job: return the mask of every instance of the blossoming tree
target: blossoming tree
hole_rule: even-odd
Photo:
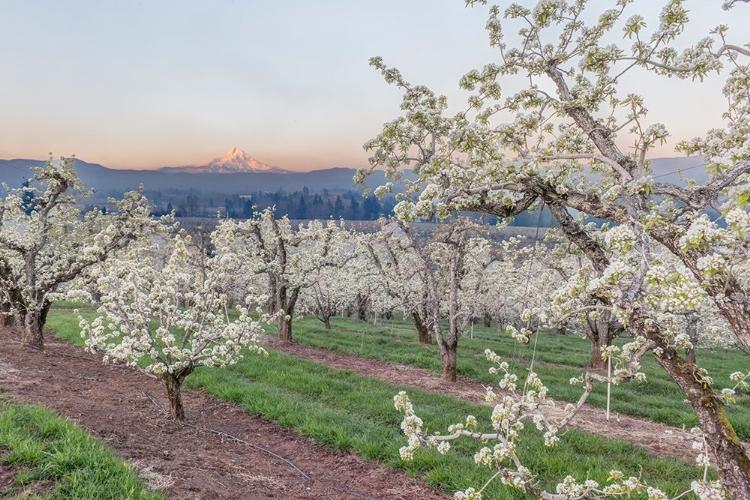
[[[63,158],[58,162],[49,160],[44,168],[33,168],[34,174],[24,187],[13,189],[4,186],[6,193],[0,204],[0,292],[3,312],[14,324],[23,328],[23,341],[38,348],[43,348],[43,329],[53,294],[88,268],[104,260],[113,252],[140,238],[146,238],[162,229],[161,221],[149,217],[149,202],[138,192],[128,192],[122,200],[109,200],[116,207],[105,214],[98,209],[82,214],[79,202],[88,195],[76,174],[72,160]]]
[[[370,263],[378,274],[377,286],[375,293],[377,297],[382,297],[381,301],[397,304],[403,309],[405,315],[409,315],[413,320],[419,341],[424,344],[432,344],[432,331],[429,325],[430,319],[425,281],[412,239],[405,234],[394,231],[394,225],[389,226],[388,220],[382,219],[380,231],[368,235],[366,242]]]
[[[304,231],[311,239],[299,248],[300,257],[308,260],[302,268],[308,285],[302,288],[300,294],[300,312],[311,314],[323,322],[326,329],[331,329],[331,317],[337,313],[354,306],[355,299],[362,288],[359,282],[367,280],[370,270],[361,265],[366,262],[362,258],[363,249],[360,243],[360,235],[344,226],[344,222],[328,221],[326,230],[320,221],[310,221]],[[322,251],[316,246],[324,247],[328,250]]]
[[[295,229],[287,216],[277,218],[273,209],[267,208],[246,221],[238,223],[232,220],[224,220],[217,227],[216,232],[227,238],[233,233],[232,247],[244,264],[234,279],[252,285],[258,281],[258,276],[265,276],[268,292],[271,297],[269,311],[278,317],[278,339],[287,342],[293,341],[292,330],[293,320],[301,291],[313,284],[317,269],[342,265],[349,257],[346,233],[343,223],[312,221]]]
[[[720,482],[733,499],[750,500],[750,461],[723,409],[736,387],[717,392],[705,370],[685,360],[678,350],[683,339],[660,323],[658,312],[647,304],[649,280],[657,279],[651,264],[659,252],[671,252],[687,270],[684,287],[700,287],[729,325],[740,348],[750,353],[750,302],[746,262],[750,216],[747,211],[750,188],[750,49],[731,42],[729,28],[721,25],[689,47],[680,39],[690,18],[682,0],[667,0],[654,26],[637,12],[634,0],[619,0],[606,11],[587,1],[542,0],[532,8],[513,2],[503,13],[497,5],[490,6],[487,31],[500,60],[463,75],[459,85],[470,93],[466,109],[450,116],[445,98],[420,85],[412,85],[379,58],[370,61],[389,82],[403,89],[402,116],[385,125],[384,132],[366,144],[373,166],[383,166],[392,178],[401,179],[404,165],[410,165],[420,181],[407,183],[396,213],[403,218],[445,216],[456,210],[469,210],[507,217],[541,204],[549,208],[564,234],[596,268],[599,276],[584,291],[596,294],[597,301],[588,307],[614,314],[635,335],[640,347],[629,351],[632,356],[650,352],[684,394],[699,419],[707,447],[714,456]],[[626,82],[637,82],[638,73],[701,81],[717,71],[727,77],[723,90],[728,106],[723,115],[726,126],[708,131],[705,137],[682,142],[679,149],[706,157],[708,181],[681,183],[659,182],[652,176],[647,157],[651,149],[670,135],[665,124],[649,122],[645,100],[632,89],[622,90]],[[628,228],[605,245],[575,219],[576,212]],[[523,89],[505,96],[501,84],[518,76],[527,79]],[[612,250],[626,243],[636,250],[635,254]],[[707,216],[706,208],[718,208],[718,219]],[[506,38],[507,30],[516,28],[517,36]],[[620,32],[625,42],[610,43]],[[631,144],[631,152],[623,152],[622,144]],[[618,383],[633,377],[614,377]],[[747,377],[738,370],[738,381]],[[487,3],[468,0],[469,5]],[[737,2],[724,2],[727,9]]]
[[[178,236],[172,243],[155,243],[133,246],[123,255],[106,263],[93,286],[100,296],[98,312],[102,315],[91,321],[80,318],[81,334],[90,350],[103,352],[105,362],[113,358],[134,366],[143,361],[145,370],[158,376],[165,384],[172,416],[180,420],[185,420],[181,389],[186,377],[200,366],[225,366],[235,363],[245,352],[266,353],[255,342],[256,335],[262,333],[261,323],[264,317],[258,309],[255,319],[250,307],[262,303],[267,297],[248,293],[243,304],[236,307],[238,316],[230,320],[226,290],[241,267],[241,262],[231,250],[231,242],[226,233],[217,233],[215,240],[216,252],[208,258],[198,259],[190,251],[184,238]],[[159,253],[167,250],[167,256],[163,264],[159,264]]]
[[[465,219],[457,219],[439,226],[426,241],[419,240],[413,227],[399,220],[393,220],[385,224],[378,235],[369,242],[370,256],[384,279],[385,288],[390,295],[398,298],[404,311],[413,317],[421,343],[430,343],[432,337],[436,339],[443,369],[443,379],[448,382],[456,382],[457,354],[458,342],[472,318],[480,281],[476,275],[483,273],[490,261],[485,258],[489,242],[477,234],[477,229],[484,229],[472,221]]]

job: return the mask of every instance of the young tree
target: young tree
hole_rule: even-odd
[[[138,192],[127,193],[122,200],[109,200],[117,208],[107,213],[94,209],[82,215],[79,202],[87,196],[74,168],[73,160],[62,158],[60,162],[48,161],[44,168],[34,168],[34,174],[25,187],[14,189],[4,186],[7,195],[0,201],[0,262],[3,311],[13,324],[22,327],[23,342],[43,349],[43,328],[54,293],[89,267],[105,260],[111,252],[126,246],[135,239],[146,238],[163,228],[160,221],[149,217],[149,202]]]
[[[331,317],[348,307],[352,306],[359,290],[358,281],[367,279],[368,270],[360,265],[364,262],[360,255],[362,251],[357,234],[345,228],[343,221],[337,224],[329,220],[327,230],[323,230],[322,224],[317,221],[311,221],[304,230],[309,238],[307,244],[298,249],[300,256],[308,259],[303,268],[308,285],[302,288],[300,298],[300,310],[305,313],[310,313],[323,322],[326,329],[331,329]],[[320,251],[319,245],[329,249],[324,252]]]
[[[243,262],[242,274],[236,276],[237,280],[255,284],[258,275],[265,275],[270,296],[269,311],[278,317],[278,338],[286,343],[293,340],[292,323],[301,290],[311,285],[314,275],[313,270],[331,266],[335,267],[348,250],[343,243],[345,230],[342,224],[330,221],[324,225],[319,221],[310,221],[307,226],[301,226],[295,231],[288,217],[277,218],[273,209],[265,209],[246,221],[238,223],[231,220],[223,220],[216,229],[232,242],[233,248]],[[227,233],[235,235],[231,239]]]
[[[428,309],[432,313],[430,323],[437,342],[443,367],[443,379],[454,383],[457,378],[457,355],[458,341],[465,332],[473,317],[480,278],[490,261],[487,257],[489,253],[489,242],[476,234],[481,227],[469,219],[456,219],[439,226],[431,238],[424,252],[416,251],[422,262],[427,287]],[[440,325],[443,319],[447,320],[447,330]]]
[[[367,239],[366,243],[370,261],[378,272],[379,276],[378,285],[374,289],[374,296],[384,295],[386,299],[380,301],[387,302],[397,302],[407,315],[411,316],[415,326],[420,344],[432,344],[432,330],[430,326],[430,314],[428,308],[428,300],[424,274],[416,253],[416,248],[412,239],[400,231],[394,231],[393,223],[389,226],[388,220],[382,219],[379,223],[383,226],[378,233],[371,234]]]
[[[389,277],[389,291],[401,299],[402,305],[412,315],[422,342],[428,344],[433,336],[437,342],[442,364],[444,381],[451,382],[457,381],[457,355],[458,341],[472,318],[472,308],[475,298],[467,293],[469,281],[476,281],[475,274],[483,271],[488,242],[470,233],[479,227],[467,219],[458,219],[439,226],[425,244],[418,241],[413,227],[401,221],[395,221],[385,226],[380,239],[386,243],[379,253],[371,244],[370,254],[383,274]],[[443,320],[447,320],[447,330],[443,324]]]
[[[555,287],[550,287],[553,291],[550,298],[551,312],[557,318],[557,322],[567,328],[572,325],[588,339],[591,353],[589,366],[596,370],[604,370],[608,366],[603,354],[610,345],[618,332],[622,330],[622,324],[611,311],[611,302],[586,286],[589,282],[600,279],[607,268],[601,262],[591,259],[566,237],[562,230],[550,229],[545,239],[547,243],[555,245],[544,249],[545,256],[539,261],[556,274]],[[595,239],[598,245],[606,245],[606,227],[592,223],[584,224],[582,220],[573,221],[563,213],[559,213],[560,220],[578,225]]]
[[[681,357],[677,349],[683,339],[662,326],[653,309],[645,307],[647,279],[653,256],[662,251],[671,252],[688,270],[686,286],[701,287],[726,320],[740,348],[750,353],[750,302],[746,269],[750,220],[747,210],[750,187],[750,68],[747,63],[750,49],[728,42],[728,28],[724,25],[686,49],[678,39],[690,18],[682,0],[667,1],[653,30],[634,9],[631,0],[619,0],[612,9],[601,11],[594,22],[594,6],[585,1],[544,0],[532,8],[512,3],[502,16],[499,6],[491,6],[487,26],[491,44],[498,49],[500,62],[465,74],[459,85],[470,93],[467,110],[447,116],[447,99],[422,86],[412,85],[378,58],[371,60],[388,81],[404,89],[403,116],[385,125],[385,131],[365,146],[373,152],[372,166],[385,166],[391,178],[401,179],[403,165],[411,165],[420,182],[406,182],[406,194],[395,210],[402,218],[445,216],[456,210],[470,210],[506,217],[541,204],[548,206],[565,236],[589,259],[599,275],[586,291],[597,295],[591,310],[610,311],[642,342],[685,395],[699,419],[709,450],[715,455],[720,481],[733,499],[750,500],[750,461],[724,411],[724,400],[704,370]],[[705,156],[709,180],[685,185],[654,181],[646,154],[669,135],[665,124],[648,122],[644,99],[631,90],[622,93],[623,82],[636,81],[637,72],[649,72],[658,76],[702,80],[717,70],[727,75],[724,91],[728,104],[725,127],[709,131],[705,137],[681,143],[680,150]],[[629,253],[614,252],[574,218],[575,211],[629,229],[633,237],[619,241],[638,250],[635,263]],[[527,86],[514,94],[504,96],[499,81],[513,79],[517,75],[527,78]],[[711,206],[719,209],[718,221],[710,219],[704,211]],[[624,44],[606,44],[619,32],[624,34]],[[518,26],[517,39],[505,39],[506,30]],[[633,145],[630,154],[620,150],[625,141]],[[724,2],[728,9],[736,2]]]
[[[123,255],[106,263],[94,286],[100,297],[98,312],[103,315],[90,322],[80,317],[81,334],[90,350],[103,352],[105,362],[111,359],[121,360],[134,367],[144,361],[146,371],[156,374],[165,384],[172,416],[180,421],[185,419],[181,388],[186,377],[200,366],[228,366],[241,359],[243,350],[264,354],[264,350],[255,344],[256,335],[262,333],[261,321],[252,318],[249,307],[266,299],[262,296],[248,295],[243,306],[238,306],[238,317],[230,321],[226,289],[241,267],[241,261],[228,249],[232,246],[217,233],[215,254],[203,260],[202,266],[197,265],[198,260],[188,249],[189,238],[177,237],[172,244],[162,242],[164,249],[155,244],[133,246]],[[167,260],[160,266],[158,253],[167,250]]]

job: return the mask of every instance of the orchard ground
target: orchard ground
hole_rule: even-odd
[[[377,498],[408,499],[432,499],[447,498],[420,482],[396,471],[346,453],[336,452],[260,418],[249,416],[234,404],[222,403],[201,391],[189,391],[185,396],[186,411],[191,422],[202,427],[221,430],[288,459],[312,479],[307,479],[288,464],[258,449],[209,433],[182,426],[164,415],[145,394],[153,394],[162,404],[166,404],[163,383],[145,374],[122,366],[102,364],[100,357],[49,336],[45,351],[30,349],[4,329],[0,331],[2,350],[0,360],[0,388],[16,402],[40,404],[70,418],[99,438],[137,468],[149,485],[172,498],[191,499],[264,499],[269,498],[328,499]],[[12,485],[12,476],[2,473],[0,477],[0,493]]]
[[[102,439],[118,453],[136,466],[152,486],[175,498],[356,498],[358,494],[371,498],[445,498],[420,482],[407,478],[404,474],[347,453],[333,451],[265,420],[247,415],[236,405],[218,401],[201,391],[190,391],[185,398],[188,420],[203,427],[221,430],[289,459],[313,479],[308,480],[286,463],[257,449],[211,434],[180,426],[165,416],[146,394],[165,404],[164,388],[161,382],[141,373],[119,366],[103,366],[99,358],[49,336],[46,353],[23,346],[7,332],[1,332],[0,386],[17,401],[39,403],[69,417]],[[395,363],[370,359],[302,344],[281,344],[268,337],[263,342],[270,348],[332,367],[351,371],[406,387],[415,387],[474,402],[480,401],[484,391],[481,382],[461,378],[455,386],[446,387],[438,373]],[[674,456],[692,463],[694,456],[690,440],[684,431],[647,420],[614,414],[608,422],[603,410],[587,406],[575,423],[579,427],[596,434],[628,440],[659,456]]]

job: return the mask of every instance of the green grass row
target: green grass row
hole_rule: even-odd
[[[497,383],[498,377],[488,373],[489,363],[485,358],[484,350],[489,348],[505,359],[513,371],[523,378],[532,360],[535,360],[534,369],[549,388],[551,397],[571,402],[580,398],[581,386],[571,386],[569,380],[582,374],[589,361],[589,342],[575,335],[558,335],[541,333],[527,345],[521,345],[508,335],[497,332],[495,328],[475,326],[472,339],[468,334],[460,339],[458,351],[458,374],[490,385]],[[332,321],[333,330],[326,330],[321,323],[313,318],[303,318],[295,321],[295,340],[301,343],[365,357],[409,365],[437,372],[442,370],[436,346],[428,346],[418,343],[413,327],[407,320],[382,321],[379,325],[338,317]],[[648,376],[645,383],[634,382],[612,387],[611,411],[646,418],[673,426],[690,428],[698,424],[697,418],[678,387],[656,363],[651,354],[644,356],[642,371]],[[738,349],[697,349],[697,357],[700,365],[708,370],[716,388],[733,387],[728,375],[735,371],[746,371],[750,359]],[[730,420],[741,439],[750,442],[750,397],[743,396],[727,409]],[[598,385],[588,400],[590,404],[602,408],[606,407],[606,386]],[[616,339],[615,344],[625,344],[629,339]]]
[[[402,416],[393,408],[392,398],[403,387],[271,351],[269,358],[250,355],[239,363],[224,370],[200,368],[186,380],[190,386],[203,388],[221,399],[237,403],[249,414],[260,415],[335,449],[351,451],[363,457],[406,471],[449,493],[472,486],[481,486],[492,474],[492,470],[476,468],[472,456],[483,444],[469,440],[457,441],[451,453],[443,457],[433,450],[422,450],[412,463],[400,461],[398,449],[406,443],[399,427]],[[636,475],[675,494],[688,488],[690,481],[700,476],[700,471],[674,459],[657,459],[630,443],[607,439],[574,430],[569,430],[555,450],[544,447],[540,433],[528,427],[524,432],[519,453],[528,467],[540,472],[539,483],[551,489],[569,473],[581,480],[593,479],[604,483],[611,469],[620,469],[628,475]],[[488,422],[491,408],[472,404],[437,394],[410,388],[409,392],[418,414],[424,421],[428,432],[445,430],[450,424],[463,421],[467,414],[472,414],[482,421]],[[80,343],[76,319],[69,309],[55,308],[50,312],[48,323],[61,337]],[[487,492],[487,498],[527,498],[521,493],[494,483]],[[304,323],[296,332],[305,337],[314,329]],[[410,344],[390,341],[388,349],[394,344]],[[326,332],[333,337],[342,333]]]
[[[0,491],[0,497],[7,498],[72,499],[111,500],[130,499],[156,500],[165,498],[148,491],[139,478],[136,471],[99,441],[68,420],[61,418],[45,408],[31,405],[19,405],[0,400],[0,466],[16,472],[13,485]]]
[[[494,329],[475,325],[472,336],[467,335],[460,339],[458,353],[458,375],[490,384],[497,383],[498,377],[487,372],[490,365],[485,359],[484,350],[488,348],[496,352],[508,362],[512,370],[522,379],[533,358],[535,370],[550,389],[550,395],[560,400],[570,402],[577,401],[581,392],[580,386],[571,386],[569,380],[582,374],[589,361],[589,342],[575,335],[558,335],[541,333],[528,345],[521,345],[509,336]],[[426,346],[417,341],[412,322],[406,320],[380,321],[378,325],[346,318],[334,317],[332,330],[326,330],[316,318],[295,318],[294,333],[296,342],[364,357],[403,364],[438,372],[442,370],[436,346]],[[613,412],[649,419],[672,426],[690,428],[698,425],[698,420],[678,388],[648,353],[644,360],[642,370],[648,378],[645,383],[634,382],[612,387],[611,408]],[[733,387],[728,375],[737,370],[746,371],[749,359],[739,349],[698,349],[697,355],[700,365],[708,370],[716,388]],[[727,408],[729,418],[741,439],[750,442],[750,397],[741,396],[736,403]],[[590,405],[606,408],[606,387],[598,384],[588,401]],[[73,306],[63,303],[52,309],[65,315]],[[72,315],[66,320],[71,328],[77,328],[77,319]],[[616,339],[615,344],[623,345],[629,339]]]

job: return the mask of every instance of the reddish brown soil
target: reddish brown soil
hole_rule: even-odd
[[[143,393],[150,393],[162,404],[166,404],[164,387],[161,382],[142,373],[121,366],[103,365],[100,358],[48,336],[45,351],[38,351],[23,345],[7,331],[0,329],[0,387],[5,396],[19,402],[42,404],[68,417],[100,438],[137,468],[150,485],[172,498],[189,499],[350,499],[359,498],[392,499],[446,499],[420,482],[395,471],[346,453],[338,453],[267,421],[246,415],[235,405],[220,402],[201,391],[186,391],[184,397],[188,421],[203,427],[220,430],[290,460],[311,478],[306,478],[285,462],[253,447],[209,433],[182,426],[164,415]],[[0,493],[10,487],[15,471],[0,463]]]
[[[202,391],[186,391],[185,402],[189,421],[199,426],[222,431],[290,460],[311,479],[306,479],[289,464],[249,445],[180,425],[164,415],[146,394],[151,394],[161,404],[166,404],[163,385],[151,376],[120,366],[102,365],[99,357],[48,336],[46,350],[42,352],[24,346],[7,331],[0,329],[0,390],[17,401],[42,404],[70,418],[96,435],[137,468],[150,485],[173,498],[200,499],[344,499],[363,498],[386,499],[432,499],[447,498],[423,484],[400,473],[346,453],[337,453],[267,421],[246,415],[235,405],[219,402]],[[439,374],[416,368],[358,357],[298,344],[283,344],[267,337],[264,341],[269,347],[336,368],[350,370],[407,387],[417,387],[480,403],[485,390],[479,382],[462,379],[456,384],[445,384]],[[607,421],[603,410],[584,406],[572,425],[596,434],[628,440],[660,456],[674,456],[692,463],[695,456],[688,433],[646,420],[615,414]],[[0,463],[0,492],[9,487],[16,471]]]

